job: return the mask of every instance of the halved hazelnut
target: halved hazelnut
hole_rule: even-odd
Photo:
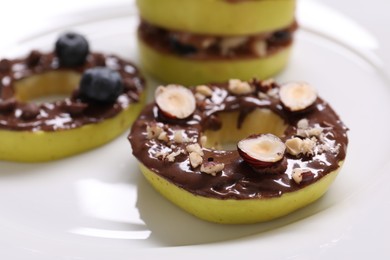
[[[237,146],[239,154],[243,158],[245,162],[256,168],[268,167],[271,166],[282,159],[284,156],[286,148],[285,144],[276,136],[272,134],[261,134],[251,136],[238,142]]]
[[[196,105],[196,101],[193,93],[188,89],[182,86],[178,85],[167,85],[166,87],[160,86],[156,89],[155,94],[155,101],[161,112],[166,116],[171,118],[184,119],[188,117],[195,112]]]
[[[316,101],[317,97],[317,93],[315,89],[309,84],[304,82],[291,82],[281,86],[279,93],[281,101],[286,108],[293,112],[301,111],[311,106]]]

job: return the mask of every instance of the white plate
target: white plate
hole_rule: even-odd
[[[350,129],[350,144],[346,163],[335,183],[324,197],[312,205],[281,219],[263,224],[229,226],[206,223],[185,213],[165,200],[148,185],[138,170],[126,138],[127,133],[101,148],[73,157],[58,161],[38,164],[23,164],[0,162],[0,259],[127,259],[138,256],[169,254],[170,258],[181,258],[190,252],[203,253],[210,257],[227,258],[235,256],[256,255],[263,258],[312,259],[328,259],[343,256],[371,257],[388,255],[385,242],[389,227],[387,220],[390,216],[389,202],[382,199],[390,196],[390,189],[385,189],[390,180],[386,174],[389,170],[390,141],[389,130],[390,93],[389,82],[378,57],[365,46],[352,41],[350,36],[346,41],[334,26],[331,30],[323,24],[311,22],[308,15],[325,14],[338,21],[338,27],[347,26],[348,32],[356,34],[367,43],[375,43],[375,39],[343,17],[335,14],[323,6],[302,2],[299,17],[302,27],[297,36],[295,48],[289,67],[277,79],[281,81],[294,80],[305,80],[315,85],[323,98],[329,101]],[[137,20],[133,12],[118,8],[116,16],[101,16],[75,25],[63,27],[29,37],[12,49],[7,50],[7,57],[19,56],[34,48],[50,50],[58,34],[66,29],[72,29],[87,35],[94,49],[117,53],[134,61],[138,61],[134,36]]]

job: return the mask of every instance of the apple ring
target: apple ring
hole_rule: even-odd
[[[67,33],[60,36],[56,43],[55,51],[48,53],[43,53],[34,50],[25,58],[11,60],[5,59],[0,60],[0,159],[9,161],[34,162],[53,160],[76,154],[96,147],[106,143],[114,138],[127,129],[138,114],[144,102],[144,94],[145,82],[135,65],[116,56],[94,52],[90,52],[87,40],[81,35],[73,33]],[[69,96],[60,100],[39,102],[35,99],[54,95]]]
[[[206,82],[224,82],[232,77],[244,80],[248,80],[254,77],[264,79],[272,76],[284,69],[289,59],[293,43],[293,37],[297,27],[295,19],[295,0],[276,1],[272,0],[259,1],[235,0],[171,0],[163,1],[142,0],[137,1],[140,12],[141,21],[138,30],[138,38],[141,64],[144,70],[156,78],[164,82],[174,82],[179,84],[190,85],[202,84]]]
[[[213,222],[229,224],[252,223],[271,220],[286,215],[315,201],[323,195],[336,177],[345,159],[348,140],[346,127],[328,103],[319,97],[315,89],[307,83],[295,82],[279,85],[272,80],[263,81],[255,80],[249,81],[231,80],[227,83],[203,85],[188,89],[178,85],[161,86],[156,89],[155,102],[146,106],[132,126],[129,138],[134,156],[138,159],[142,173],[155,189],[168,199],[186,211],[202,219]]]
[[[282,28],[287,26],[293,22],[296,5],[296,0],[290,0],[277,1],[273,0],[205,0],[166,0],[162,1],[148,0],[137,0],[137,5],[143,18],[153,24],[160,25],[161,27],[173,29],[179,31],[188,31],[193,33],[223,35],[240,35],[253,34],[264,31],[270,31],[276,28]]]

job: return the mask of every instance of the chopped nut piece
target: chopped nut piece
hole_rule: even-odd
[[[301,168],[294,168],[292,172],[292,177],[294,181],[298,184],[312,180],[314,177],[314,175],[310,170]]]
[[[314,155],[314,153],[316,145],[316,138],[314,137],[310,139],[309,138],[301,139],[297,137],[293,137],[295,138],[288,139],[285,143],[287,148],[287,152],[290,154],[295,156],[301,154],[308,155],[306,156]]]
[[[168,136],[166,131],[162,131],[159,135],[157,139],[165,142],[168,142],[169,140]]]
[[[150,123],[152,124],[148,124],[146,128],[147,135],[147,139],[152,139],[156,138],[164,131],[161,124],[155,123]]]
[[[248,39],[247,37],[239,36],[237,37],[225,37],[221,40],[220,45],[221,50],[221,54],[225,56],[229,54],[231,51],[231,50],[236,48],[244,44]]]
[[[276,88],[272,88],[274,89],[269,89],[271,90],[267,91],[267,95],[270,97],[277,98],[279,98],[279,90]]]
[[[205,99],[206,97],[206,96],[200,93],[195,93],[194,95],[197,100],[201,100],[201,101]]]
[[[323,128],[319,126],[311,127],[309,127],[309,123],[307,119],[301,119],[297,124],[298,129],[297,130],[297,135],[303,137],[310,137],[314,136],[316,137],[320,137],[323,132]]]
[[[301,139],[297,137],[289,139],[284,143],[286,144],[287,152],[290,154],[295,156],[300,154],[302,151],[302,139]]]
[[[166,159],[170,162],[174,162],[177,156],[181,154],[182,153],[184,153],[184,150],[180,149],[179,150],[171,152],[167,157],[166,155]]]
[[[205,85],[200,85],[196,87],[196,92],[205,96],[206,97],[211,97],[213,92],[211,88]]]
[[[338,144],[335,146],[331,146],[327,144],[321,144],[317,146],[318,152],[318,153],[329,152],[329,151],[333,153],[338,153],[341,145],[339,144]]]
[[[156,152],[156,154],[154,156],[159,159],[161,160],[165,160],[165,159],[169,153],[165,151],[158,151],[160,152]]]
[[[301,168],[295,168],[294,170],[293,168],[292,176],[294,180],[297,184],[300,184],[301,183],[303,178],[302,174],[305,170]]]
[[[191,140],[186,134],[184,130],[178,130],[174,132],[174,139],[173,137],[174,142],[179,143],[186,143],[191,141]]]
[[[191,163],[192,168],[195,168],[202,164],[203,160],[202,156],[199,154],[195,152],[191,152],[189,155],[190,165]]]
[[[261,85],[267,87],[271,87],[273,83],[274,85],[275,81],[273,78],[268,78],[270,79],[267,79],[261,82]]]
[[[198,143],[194,143],[196,144],[191,144],[186,146],[186,151],[189,153],[193,152],[197,153],[202,156],[204,155],[203,151],[201,147]]]
[[[301,129],[297,129],[297,135],[303,137],[310,137],[314,136],[318,137],[322,134],[323,130],[323,128],[319,127],[313,127],[315,128]]]
[[[208,48],[216,42],[216,38],[214,37],[211,37],[204,39],[201,44],[201,46],[203,49],[207,49]]]
[[[307,129],[309,128],[309,124],[308,119],[304,118],[304,119],[299,120],[297,124],[297,127],[300,129]]]
[[[314,137],[310,139],[308,138],[303,139],[302,146],[302,153],[307,156],[314,155],[314,150],[316,146],[316,137],[315,139]]]
[[[248,82],[242,81],[238,79],[230,79],[229,81],[228,90],[232,93],[238,95],[243,95],[251,93],[255,90],[254,89]]]
[[[216,176],[217,173],[222,171],[224,168],[224,163],[208,162],[206,162],[201,165],[201,172],[209,174],[213,176]]]
[[[269,99],[269,96],[266,94],[262,92],[259,92],[258,94],[258,98],[261,99]]]
[[[259,57],[263,57],[267,55],[267,45],[266,41],[262,40],[257,40],[253,42],[251,46],[255,54]]]
[[[179,143],[183,143],[183,136],[184,130],[177,130],[179,131],[175,131],[174,134],[174,139],[173,137],[174,142]]]

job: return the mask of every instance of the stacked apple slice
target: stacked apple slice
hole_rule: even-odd
[[[237,0],[186,0],[166,0],[162,1],[148,0],[138,0],[137,2],[140,12],[141,20],[138,32],[141,62],[146,71],[163,81],[170,83],[178,83],[186,85],[200,84],[210,82],[222,82],[232,78],[247,80],[254,77],[263,79],[274,75],[283,69],[287,63],[293,40],[293,34],[297,27],[295,20],[295,0],[282,0],[278,1],[270,0],[257,1]]]

